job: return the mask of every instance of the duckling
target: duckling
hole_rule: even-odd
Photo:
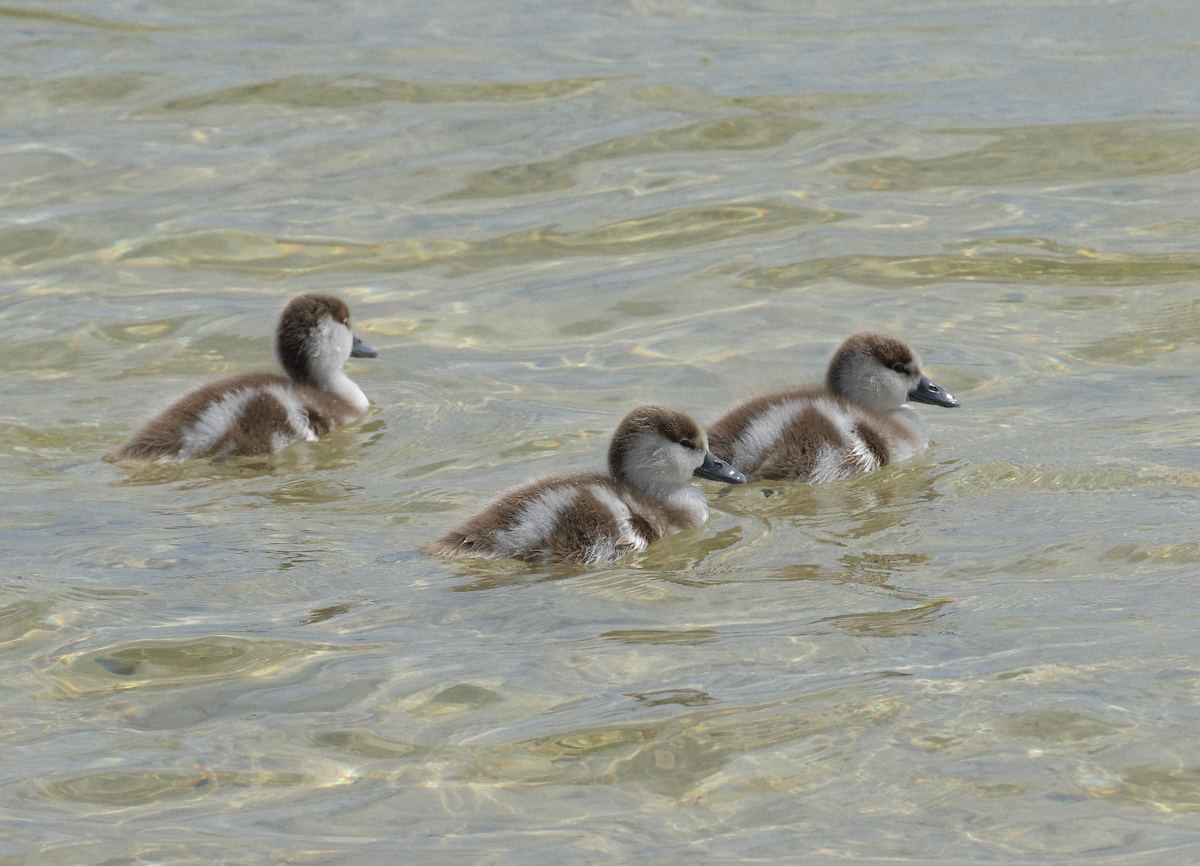
[[[529,562],[595,564],[613,561],[664,536],[702,525],[709,517],[705,492],[688,481],[692,476],[731,483],[745,483],[745,476],[708,452],[705,434],[699,424],[684,412],[648,404],[631,411],[618,425],[608,452],[609,476],[597,473],[559,476],[537,480],[504,494],[484,510],[431,545],[429,551],[453,557],[513,558]]]
[[[307,294],[294,297],[284,308],[275,334],[275,354],[288,377],[255,372],[215,381],[187,393],[150,420],[124,444],[106,456],[110,460],[129,460],[149,463],[237,455],[255,456],[269,454],[298,441],[314,441],[334,427],[359,419],[370,405],[362,390],[342,370],[349,357],[374,358],[377,353],[351,333],[349,308],[340,298],[323,294]]]
[[[780,392],[753,399],[732,409],[708,428],[711,452],[747,474],[767,479],[815,483],[843,480],[922,453],[929,444],[928,429],[921,415],[905,403],[905,399],[945,407],[958,407],[961,402],[923,375],[919,356],[907,343],[891,335],[867,331],[852,335],[835,351],[827,372],[825,387]]]

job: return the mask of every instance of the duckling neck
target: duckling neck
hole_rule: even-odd
[[[691,516],[694,525],[700,525],[707,521],[708,517],[707,499],[703,491],[696,485],[686,481],[678,487],[668,500],[672,505],[685,511]]]
[[[365,412],[369,407],[369,400],[359,386],[343,372],[339,370],[329,372],[317,378],[314,384],[321,389],[337,395],[351,404],[360,412]]]
[[[928,427],[922,415],[909,404],[904,404],[886,413],[892,418],[926,440],[928,439]]]
[[[674,509],[680,510],[688,515],[692,525],[701,525],[708,519],[707,499],[700,487],[689,482],[664,484],[648,479],[627,479],[628,483],[640,492]]]

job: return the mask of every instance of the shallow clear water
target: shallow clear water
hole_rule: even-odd
[[[0,5],[0,344],[4,570],[0,595],[0,859],[6,864],[129,863],[816,862],[1193,863],[1200,855],[1200,537],[1200,400],[1194,374],[1200,354],[1200,126],[1193,83],[1200,72],[1192,3],[626,0],[588,3],[293,3]],[[707,420],[744,396],[817,379],[838,340],[866,326],[908,337],[963,409],[922,408],[936,440],[925,456],[845,484],[710,489],[711,523],[605,569],[439,561],[419,549],[499,491],[539,473],[600,467],[614,423],[637,402],[669,402]],[[363,423],[271,458],[136,469],[101,461],[141,419],[196,380],[271,366],[269,333],[286,298],[313,289],[341,294],[379,358],[348,366],[375,405]]]

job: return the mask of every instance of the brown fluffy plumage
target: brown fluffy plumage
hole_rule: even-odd
[[[375,357],[375,353],[355,338],[349,328],[349,309],[341,299],[329,295],[309,294],[293,298],[282,313],[275,337],[276,355],[290,378],[264,373],[235,376],[204,385],[188,393],[143,425],[127,442],[108,455],[108,459],[147,462],[238,455],[265,455],[298,441],[314,441],[333,428],[361,417],[369,404],[359,388],[341,370],[348,357]]]
[[[663,536],[701,525],[708,518],[704,492],[687,480],[694,474],[734,482],[745,479],[724,467],[714,468],[702,428],[685,413],[656,406],[641,406],[629,413],[617,428],[609,450],[610,476],[592,473],[561,476],[534,481],[509,492],[428,547],[431,552],[452,557],[513,558],[529,562],[594,564],[614,560],[632,551],[642,550]]]
[[[845,340],[834,354],[827,371],[825,387],[784,391],[752,399],[732,409],[709,427],[710,450],[745,473],[772,480],[815,482],[842,480],[918,454],[928,446],[928,432],[922,417],[905,403],[905,399],[956,407],[959,402],[922,375],[920,358],[904,341],[887,334],[863,331]]]

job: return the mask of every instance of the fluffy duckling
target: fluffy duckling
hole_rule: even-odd
[[[598,564],[617,559],[632,551],[641,551],[660,537],[702,525],[709,517],[705,492],[688,481],[693,476],[731,483],[744,483],[746,477],[708,452],[704,430],[686,413],[650,404],[635,409],[622,420],[613,437],[608,456],[610,475],[580,474],[544,478],[511,491],[430,546],[431,552],[454,557],[514,558],[528,562]]]
[[[890,335],[869,331],[856,334],[844,341],[834,354],[827,372],[825,388],[809,388],[762,396],[735,407],[708,428],[711,452],[749,475],[776,480],[817,483],[843,480],[919,454],[928,447],[928,428],[920,415],[905,400],[957,408],[959,401],[922,374],[920,358],[907,343]]]
[[[370,403],[360,388],[342,370],[349,357],[375,358],[377,353],[351,333],[349,308],[340,298],[322,294],[307,294],[294,297],[284,308],[275,334],[275,354],[288,377],[263,373],[235,376],[204,385],[183,396],[148,422],[124,444],[108,455],[108,459],[156,462],[237,455],[267,455],[295,442],[314,441],[331,429],[362,417]]]

